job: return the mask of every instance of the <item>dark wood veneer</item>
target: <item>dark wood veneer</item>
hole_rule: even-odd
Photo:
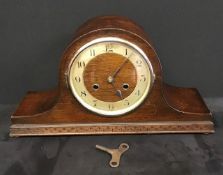
[[[171,86],[163,82],[161,66],[153,45],[148,37],[138,25],[126,18],[115,16],[104,16],[91,19],[84,24],[78,29],[72,42],[65,51],[62,57],[59,74],[59,83],[56,89],[43,92],[29,92],[19,105],[17,109],[11,117],[12,124],[10,131],[10,136],[48,135],[66,135],[97,134],[119,134],[164,133],[210,133],[214,132],[214,126],[212,120],[212,116],[199,93],[195,88],[182,88]],[[152,88],[146,100],[134,111],[118,117],[103,117],[89,111],[82,106],[73,96],[69,87],[67,78],[70,62],[78,49],[85,44],[99,37],[118,37],[133,43],[142,49],[148,57],[152,65],[155,76],[155,80]]]

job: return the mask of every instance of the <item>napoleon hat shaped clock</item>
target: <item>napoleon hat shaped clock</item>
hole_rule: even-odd
[[[160,133],[210,133],[214,132],[214,127],[211,114],[197,90],[193,88],[181,88],[168,85],[163,81],[161,65],[156,52],[152,43],[148,36],[144,33],[143,29],[134,22],[124,17],[114,16],[101,16],[89,20],[80,27],[76,32],[73,40],[64,53],[61,60],[59,74],[58,87],[52,90],[41,92],[28,92],[14,113],[11,117],[12,124],[10,128],[10,136],[17,136],[46,135],[82,135],[105,134],[137,134]]]

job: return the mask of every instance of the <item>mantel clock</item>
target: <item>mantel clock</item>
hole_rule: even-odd
[[[144,32],[142,28],[127,18],[115,16],[104,16],[91,19],[81,26],[76,32],[73,40],[63,54],[60,65],[58,87],[52,90],[41,92],[28,92],[11,118],[12,124],[10,130],[10,136],[54,135],[82,135],[105,134],[136,134],[159,133],[210,133],[214,131],[212,116],[201,97],[196,89],[192,88],[181,88],[172,86],[167,84],[163,81],[161,65],[153,45],[149,38]]]

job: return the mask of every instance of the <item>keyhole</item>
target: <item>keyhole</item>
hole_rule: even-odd
[[[99,84],[93,84],[93,86],[92,86],[95,91],[99,89]]]
[[[123,83],[123,89],[126,90],[129,88],[129,84],[125,83]]]

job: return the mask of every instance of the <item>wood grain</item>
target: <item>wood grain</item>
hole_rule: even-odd
[[[118,128],[114,128],[113,134],[122,133],[148,133],[148,130],[138,127],[127,127],[131,124],[144,123],[147,125],[152,122],[158,122],[157,127],[149,127],[149,133],[183,133],[199,132],[210,133],[214,132],[214,127],[212,116],[199,93],[195,88],[180,88],[169,85],[163,82],[162,71],[158,56],[150,39],[144,32],[142,28],[127,18],[116,16],[102,16],[90,20],[78,29],[72,42],[65,51],[62,57],[60,66],[58,87],[55,90],[43,92],[32,92],[28,93],[19,105],[17,109],[11,117],[12,124],[11,127],[11,136],[31,135],[48,135],[81,134],[77,130],[83,124],[89,126],[81,129],[90,129],[91,125],[97,126],[104,125],[108,126],[108,128],[105,127],[102,132],[97,132],[97,128],[89,132],[83,132],[82,134],[106,134],[110,133],[110,128],[115,124],[122,124]],[[127,114],[117,117],[103,117],[89,111],[82,106],[73,96],[67,82],[69,66],[74,54],[84,45],[92,40],[101,37],[116,37],[127,40],[141,48],[150,60],[155,76],[155,80],[152,88],[144,103],[135,110]],[[85,73],[85,74],[93,79],[89,79],[89,91],[91,87],[91,84],[95,82],[95,75],[90,76],[90,72],[93,68],[95,63],[93,61]],[[61,126],[62,130],[66,130],[67,133],[49,129],[47,132],[40,129],[46,125],[55,126],[53,125]],[[128,73],[132,74],[132,78],[130,83],[134,88],[134,70],[129,63]],[[70,131],[68,125],[73,125]],[[170,125],[163,125],[168,122]],[[112,100],[117,100],[113,96]],[[183,127],[188,123],[188,127]],[[124,81],[119,80],[120,84]],[[205,127],[202,123],[206,123]]]
[[[115,70],[125,61],[126,57],[123,56],[118,54],[112,53],[108,53],[104,54],[101,54],[97,56],[91,61],[88,63],[85,69],[84,74],[84,79],[85,85],[88,91],[97,99],[108,102],[115,102],[121,100],[119,96],[116,95],[116,89],[120,90],[122,92],[123,98],[125,98],[130,95],[133,91],[136,85],[137,81],[137,74],[136,70],[134,66],[130,61],[126,62],[125,67],[122,69],[120,71],[115,79],[114,83],[115,89],[114,88],[111,84],[112,83],[108,83],[108,77],[112,75]],[[123,84],[126,84],[125,83],[129,85],[129,89],[123,89]],[[98,83],[99,87],[97,90],[94,90],[93,85]]]

